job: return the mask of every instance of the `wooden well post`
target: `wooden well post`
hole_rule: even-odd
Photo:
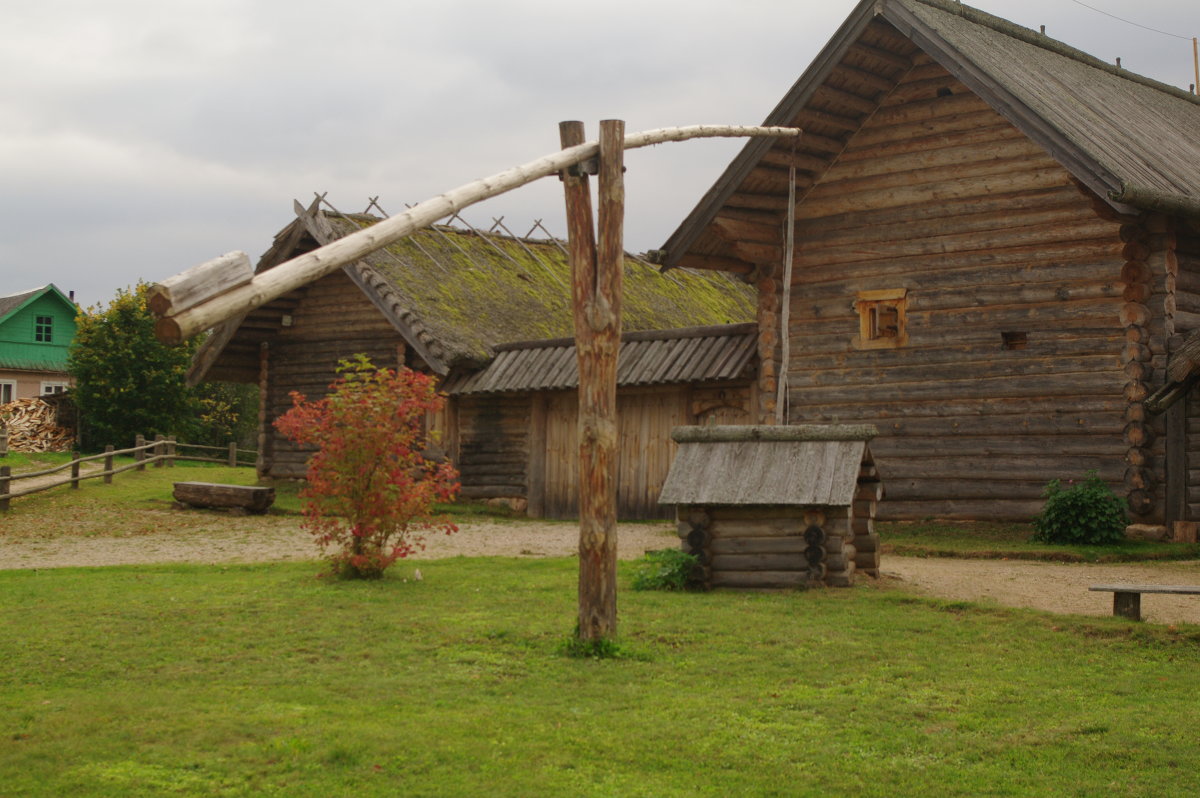
[[[579,377],[580,516],[578,638],[587,642],[615,636],[617,627],[616,588],[616,505],[617,459],[616,376],[621,327],[621,305],[623,266],[623,157],[624,121],[604,120],[600,124],[598,241],[593,224],[587,166],[563,172],[572,281],[573,310]],[[585,141],[582,122],[561,122],[560,137],[564,150]]]

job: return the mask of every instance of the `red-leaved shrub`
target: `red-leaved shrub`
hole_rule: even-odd
[[[308,463],[307,484],[301,491],[305,524],[339,575],[348,578],[379,578],[391,564],[423,547],[422,532],[433,529],[449,534],[457,530],[456,525],[432,516],[434,502],[452,500],[458,489],[457,472],[449,463],[429,461],[422,454],[430,443],[424,429],[425,417],[443,408],[445,398],[437,393],[433,377],[407,369],[376,368],[363,354],[339,362],[338,376],[326,398],[311,403],[301,394],[292,392],[293,407],[274,422],[277,429],[290,440],[318,448]]]

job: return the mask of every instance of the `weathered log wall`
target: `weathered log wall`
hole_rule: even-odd
[[[1200,233],[1190,227],[1181,225],[1174,229],[1175,278],[1173,331],[1177,335],[1185,335],[1200,328]],[[1200,397],[1194,389],[1187,398],[1184,425],[1183,456],[1180,463],[1186,474],[1184,502],[1187,509],[1187,520],[1200,519]],[[1156,385],[1162,384],[1162,375],[1156,370]]]
[[[1144,489],[1147,503],[1155,493],[1148,469],[1126,474],[1126,452],[1148,453],[1148,430],[1129,414],[1149,376],[1153,286],[1139,264],[1148,255],[1122,241],[1120,220],[1102,215],[1064,169],[938,65],[919,55],[916,64],[847,146],[834,165],[798,204],[790,324],[789,401],[791,422],[876,423],[881,434],[871,445],[888,490],[880,517],[1028,518],[1041,507],[1040,492],[1048,480],[1077,478],[1091,468],[1124,492]],[[906,344],[888,348],[856,348],[861,323],[854,303],[859,292],[906,288]]]
[[[694,581],[700,587],[765,588],[789,588],[823,585],[834,587],[852,587],[857,572],[879,576],[879,537],[873,530],[873,519],[859,516],[858,508],[805,506],[748,505],[744,506],[681,506],[677,508],[677,528],[683,550],[699,559]],[[874,510],[874,493],[864,486],[861,510],[868,514]]]
[[[501,394],[495,395],[461,397],[454,400],[458,426],[458,448],[455,464],[460,472],[463,499],[526,497],[527,465],[529,460],[531,400],[529,394]]]
[[[310,286],[292,315],[292,325],[283,328],[267,348],[267,390],[264,402],[265,425],[261,438],[265,439],[263,472],[275,478],[303,478],[311,450],[298,447],[278,434],[270,423],[293,405],[289,393],[296,390],[312,400],[324,397],[335,377],[338,361],[363,352],[378,366],[395,367],[400,364],[404,349],[403,340],[355,285],[338,271]]]

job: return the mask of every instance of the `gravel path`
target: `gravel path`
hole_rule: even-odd
[[[203,528],[179,532],[164,531],[167,523],[145,529],[137,534],[119,537],[88,536],[26,537],[7,538],[0,533],[0,569],[20,569],[135,564],[159,562],[220,563],[311,560],[318,554],[310,534],[300,529],[297,518],[273,516],[229,519],[211,514],[213,521]],[[460,525],[459,531],[453,535],[431,534],[426,537],[426,548],[415,557],[421,559],[485,555],[543,557],[570,556],[577,551],[578,526],[570,523],[485,522]],[[622,524],[618,526],[619,557],[638,558],[646,551],[679,545],[672,524]]]
[[[882,570],[884,583],[903,585],[928,595],[1073,614],[1110,615],[1112,594],[1088,592],[1088,585],[1106,583],[1200,584],[1200,561],[1164,564],[1068,564],[1002,560],[928,559],[884,555]],[[88,536],[12,537],[0,534],[0,569],[33,569],[169,562],[226,563],[314,559],[315,548],[295,517],[272,516],[242,519],[208,515],[212,522],[173,533],[168,518],[135,534],[121,537]],[[417,559],[488,555],[523,557],[572,556],[577,548],[577,527],[573,523],[515,522],[464,524],[454,536],[431,535]],[[618,531],[620,557],[636,558],[648,550],[677,546],[673,524],[620,524]],[[1143,616],[1154,623],[1200,623],[1200,597],[1147,595],[1142,598]]]
[[[1146,564],[1068,564],[1005,560],[980,560],[902,557],[883,555],[881,571],[885,579],[895,579],[923,593],[944,598],[986,602],[1069,614],[1112,615],[1112,593],[1089,592],[1089,585],[1119,583],[1200,584],[1200,561]],[[1157,623],[1183,623],[1200,624],[1200,597],[1146,594],[1142,598],[1143,619]]]

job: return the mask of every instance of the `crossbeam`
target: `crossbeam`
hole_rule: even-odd
[[[161,312],[155,327],[156,336],[164,343],[176,344],[233,317],[246,313],[340,268],[465,208],[598,156],[599,141],[588,141],[502,172],[464,185],[416,205],[402,213],[295,258],[254,276],[252,280],[186,309],[167,308]],[[622,147],[627,150],[663,143],[699,138],[724,137],[776,137],[801,135],[800,129],[785,127],[699,125],[651,130],[625,136]]]

